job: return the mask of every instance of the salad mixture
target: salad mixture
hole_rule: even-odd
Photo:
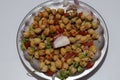
[[[61,8],[55,9],[51,9],[47,7],[42,11],[38,12],[36,16],[35,16],[31,25],[30,25],[28,30],[24,31],[22,36],[21,43],[21,49],[25,52],[31,57],[29,61],[30,61],[33,59],[35,59],[39,61],[39,70],[49,76],[51,76],[55,73],[60,72],[58,76],[58,78],[60,78],[62,80],[66,78],[71,75],[78,73],[82,73],[85,70],[91,68],[94,64],[95,63],[94,59],[94,55],[95,55],[97,50],[94,41],[98,39],[99,37],[98,32],[97,34],[96,30],[98,27],[99,23],[96,19],[95,21],[94,18],[92,14],[87,14],[87,15],[82,12],[78,12],[77,9],[69,10],[65,10]]]

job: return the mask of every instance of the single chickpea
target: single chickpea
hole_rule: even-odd
[[[64,18],[63,20],[62,18],[62,22],[65,24],[68,24],[69,20],[68,18]]]
[[[80,24],[79,25],[82,23],[81,19],[77,19],[76,24]]]
[[[64,62],[62,68],[63,69],[68,69],[68,64]]]
[[[49,13],[51,13],[51,9],[48,7],[46,7],[45,10],[46,11]]]
[[[64,14],[64,9],[60,8],[58,8],[57,12],[62,15]]]
[[[44,35],[48,36],[49,35],[50,29],[49,28],[45,28],[45,29],[43,33]]]
[[[60,17],[62,16],[58,13],[57,13],[55,18],[58,19],[62,18]]]
[[[76,57],[75,56],[74,61],[79,62],[80,62],[80,58],[78,57]]]
[[[52,19],[48,20],[48,23],[51,25],[55,24],[54,23],[54,21],[55,20]]]
[[[28,38],[30,35],[31,34],[27,31],[23,33],[23,36],[26,38]]]
[[[69,37],[70,43],[75,43],[76,39],[73,37]]]
[[[47,72],[48,70],[48,66],[46,65],[42,67],[44,68],[41,69],[42,72]]]
[[[73,59],[69,58],[68,60],[67,58],[67,63],[68,65],[72,64]]]
[[[69,22],[66,26],[67,31],[68,30],[71,30],[72,28],[71,24]]]
[[[65,48],[61,48],[60,51],[62,55],[65,55],[66,53],[66,49]]]
[[[39,51],[36,51],[34,56],[35,56],[36,59],[39,59]]]
[[[47,11],[43,11],[43,17],[48,18],[48,16],[49,16]]]
[[[38,22],[40,19],[40,17],[39,16],[35,16],[34,18],[35,19],[33,20]]]
[[[34,55],[34,50],[30,47],[29,46],[27,51],[29,55]]]
[[[53,14],[50,14],[49,17],[49,19],[54,19],[54,18]]]
[[[56,32],[57,28],[56,30],[56,27],[53,25],[50,26],[50,31]]]
[[[55,15],[56,15],[57,12],[56,9],[51,9],[52,14]]]
[[[39,47],[40,49],[44,49],[45,47],[45,43],[41,42],[40,44],[39,42]]]
[[[97,29],[98,27],[98,23],[99,22],[96,21],[92,22],[92,27],[93,29]]]
[[[37,28],[33,30],[35,31],[34,32],[37,34],[38,34],[43,30],[41,28]]]
[[[58,67],[60,69],[62,66],[62,62],[59,60],[58,59],[55,63],[57,69]]]
[[[38,44],[42,41],[41,40],[40,38],[34,38],[34,44]]]
[[[94,53],[96,53],[96,47],[97,46],[94,45],[90,46],[89,50],[93,52]]]
[[[92,21],[93,20],[93,16],[90,14],[89,13],[86,17],[87,20]]]

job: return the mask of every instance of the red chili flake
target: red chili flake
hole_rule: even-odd
[[[69,53],[67,53],[64,57],[66,60],[70,58],[72,58],[78,55],[77,53],[71,52]]]
[[[82,43],[82,45],[89,47],[93,45],[94,45],[94,44],[93,40],[89,40],[88,42]]]
[[[28,42],[24,42],[24,46],[26,47],[26,50],[29,46],[30,48],[30,41],[26,41]]]
[[[86,66],[87,69],[91,68],[94,64],[94,62],[88,62]]]
[[[84,36],[88,34],[88,33],[84,31],[80,31],[79,34]]]
[[[54,20],[54,24],[57,25],[59,23],[59,19],[55,18]]]
[[[51,76],[53,76],[54,72],[53,72],[50,70],[49,69],[46,73],[46,75]]]
[[[66,17],[69,17],[70,16],[69,13],[64,13],[65,18]]]
[[[79,14],[80,18],[83,14],[83,12],[80,12]]]

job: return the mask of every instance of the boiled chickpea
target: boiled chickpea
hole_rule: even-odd
[[[54,54],[59,54],[59,50],[54,50]]]
[[[38,34],[43,30],[41,28],[37,28],[33,30],[35,31],[34,32]]]
[[[72,13],[71,11],[71,15],[69,16],[74,17],[77,15],[77,11],[75,9]]]
[[[54,23],[54,21],[55,20],[52,19],[48,20],[48,23],[51,25],[55,24]]]
[[[62,22],[65,24],[66,24],[70,21],[69,20],[68,18],[64,18],[63,20],[62,18]]]
[[[40,27],[43,31],[46,27],[46,25],[41,25]]]
[[[45,62],[45,64],[49,65],[50,63],[50,61],[46,59]]]
[[[27,31],[23,33],[23,36],[26,38],[28,38],[30,35],[31,34]]]
[[[56,72],[57,71],[56,66],[51,66],[50,69],[52,72]]]
[[[81,48],[76,48],[76,53],[78,53],[82,52]]]
[[[56,68],[61,68],[62,66],[62,62],[59,60],[58,60],[55,62]]]
[[[49,19],[54,19],[54,17],[51,13],[49,16]]]
[[[66,30],[71,30],[72,28],[71,24],[69,22],[66,26]]]
[[[57,13],[55,18],[58,19],[62,18],[60,17],[62,16],[58,13]]]
[[[69,32],[65,31],[64,33],[63,31],[63,35],[67,36],[68,38],[70,36]]]
[[[94,58],[94,53],[91,51],[89,51],[88,55],[87,53],[88,57],[93,58]]]
[[[45,62],[40,62],[39,67],[41,69],[45,66]]]
[[[90,39],[90,35],[85,35],[87,36],[82,36],[80,40],[82,42],[80,43],[85,43],[86,42]]]
[[[43,11],[43,17],[47,18],[49,16],[47,11]]]
[[[38,15],[41,19],[43,16],[42,12],[38,12]]]
[[[74,29],[73,28],[70,32],[72,36],[76,36],[78,32]]]
[[[45,50],[39,50],[39,55],[43,56],[44,54],[45,56]]]
[[[55,15],[56,15],[56,9],[51,9],[52,14]]]
[[[82,23],[81,19],[77,19],[76,24],[80,24],[79,25]]]
[[[83,68],[84,67],[87,65],[87,62],[83,60],[80,60],[80,64]]]
[[[35,16],[34,18],[35,19],[33,20],[38,22],[40,19],[40,17],[39,16]]]
[[[47,36],[48,34],[49,36],[50,29],[49,28],[45,28],[45,31],[44,29],[43,34]]]
[[[51,53],[50,49],[46,49],[45,51],[46,52],[44,53],[49,55]]]
[[[50,26],[50,31],[56,32],[56,27],[53,25]]]
[[[30,39],[30,46],[33,47],[35,46],[34,39]]]
[[[48,7],[46,7],[45,10],[49,13],[51,13],[51,9]]]
[[[65,55],[66,53],[66,49],[65,48],[61,48],[60,51],[62,55]]]
[[[96,21],[92,22],[92,27],[93,29],[97,29],[98,25],[98,23],[99,22]]]
[[[39,27],[39,25],[37,21],[33,21],[32,25],[32,29],[33,27],[34,29]]]
[[[58,55],[54,55],[53,58],[54,62],[55,61],[59,59]]]
[[[71,46],[74,51],[76,48],[77,48],[75,44]]]
[[[39,59],[39,53],[40,52],[36,51],[34,56],[35,56],[36,59]]]
[[[42,67],[44,68],[41,69],[42,72],[47,72],[48,70],[48,66],[46,65]]]
[[[59,14],[63,15],[64,13],[64,9],[60,8],[57,9],[59,10],[57,10]]]
[[[30,47],[29,46],[27,51],[29,55],[34,55],[34,50]]]
[[[90,22],[86,22],[84,26],[87,28],[85,29],[89,29],[91,27],[91,23]]]
[[[82,36],[80,35],[76,35],[75,38],[76,40],[80,40]]]
[[[76,74],[77,70],[75,67],[71,66],[70,69],[70,73],[74,74],[75,72]]]
[[[39,43],[39,47],[40,49],[44,49],[45,47],[45,43],[41,43],[43,42]]]
[[[94,53],[96,53],[96,47],[97,46],[94,45],[90,46],[89,50],[93,52]]]
[[[75,43],[76,39],[73,37],[69,37],[70,43]]]
[[[42,41],[41,40],[40,38],[34,38],[34,44],[38,44]]]
[[[90,21],[94,20],[93,19],[93,16],[90,14],[86,16],[86,19]]]
[[[78,57],[76,57],[75,56],[74,61],[79,62],[80,62],[80,58]]]
[[[81,31],[85,31],[86,29],[86,28],[83,24],[80,28]]]
[[[36,35],[34,31],[30,31],[29,34],[30,32],[30,37],[35,37]]]
[[[71,46],[67,46],[65,47],[66,51],[72,51],[72,50]]]
[[[73,59],[69,58],[68,60],[67,58],[67,63],[68,65],[72,64]]]
[[[80,13],[80,17],[82,21],[83,20],[85,19],[85,14],[84,13]]]
[[[68,69],[68,64],[64,62],[62,68],[63,69]]]

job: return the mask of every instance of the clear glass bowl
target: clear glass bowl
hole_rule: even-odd
[[[21,40],[22,32],[25,31],[32,22],[34,17],[37,13],[37,12],[42,11],[45,7],[56,8],[56,9],[58,8],[62,8],[67,9],[68,6],[72,4],[74,4],[73,0],[69,0],[69,2],[67,6],[65,7],[63,7],[63,0],[51,0],[46,2],[45,2],[37,6],[28,13],[24,18],[19,27],[17,34],[16,41],[18,52],[20,59],[22,62],[25,68],[28,70],[30,74],[40,80],[52,80],[52,77],[48,76],[41,72],[37,71],[35,67],[34,68],[34,63],[31,63],[26,60],[26,58],[27,58],[25,53],[23,53],[23,51],[21,49]],[[90,12],[99,20],[100,24],[98,29],[97,30],[98,34],[99,32],[99,38],[96,42],[95,40],[95,43],[97,47],[97,53],[101,55],[100,56],[96,61],[93,67],[89,69],[88,69],[83,72],[79,74],[79,73],[72,76],[70,76],[66,79],[69,80],[73,80],[83,78],[81,77],[85,76],[90,73],[101,63],[103,59],[106,54],[108,47],[109,39],[107,27],[104,20],[103,19],[99,13],[93,8],[87,4],[83,2],[79,1],[80,6],[77,7],[78,11],[83,11],[87,13]],[[59,80],[56,76],[55,79],[55,80]],[[36,72],[33,72],[34,71]]]

